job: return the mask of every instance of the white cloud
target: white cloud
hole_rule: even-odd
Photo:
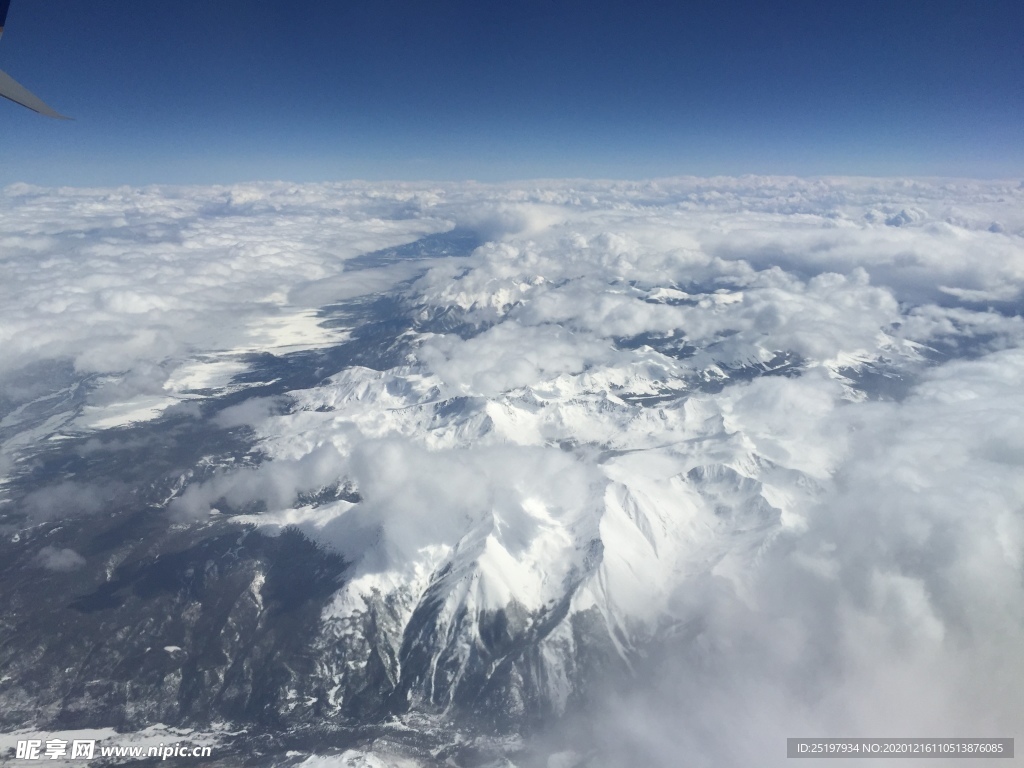
[[[707,574],[679,586],[677,612],[685,621],[644,684],[610,703],[595,732],[610,753],[609,764],[627,755],[653,765],[674,765],[679,753],[691,755],[693,765],[746,764],[783,765],[785,736],[913,737],[966,735],[1009,736],[1018,728],[1024,693],[1013,683],[1024,669],[1019,647],[1024,621],[1024,457],[1018,436],[1024,399],[1017,382],[1024,371],[1024,354],[1018,350],[936,368],[906,401],[809,410],[797,423],[770,434],[784,444],[803,431],[806,449],[820,444],[822,429],[833,434],[832,479],[801,527],[782,532],[741,570]]]
[[[349,258],[378,249],[399,245],[451,227],[445,219],[430,215],[430,193],[350,187],[262,184],[198,189],[40,190],[15,186],[0,193],[0,265],[5,277],[0,289],[0,371],[11,372],[41,359],[70,358],[80,373],[113,374],[108,384],[101,378],[95,399],[122,399],[162,391],[176,397],[172,381],[176,368],[205,353],[213,366],[242,352],[320,347],[344,337],[321,326],[314,312],[335,293],[341,298],[384,287],[408,276],[402,271],[377,270],[373,282],[360,275],[347,281],[342,273]]]
[[[332,484],[340,478],[340,455],[330,444],[318,447],[295,460],[282,459],[261,467],[241,469],[222,474],[207,483],[188,486],[182,494],[173,499],[169,508],[177,517],[185,519],[203,517],[217,504],[224,502],[233,510],[246,511],[252,506],[279,509],[292,505],[298,494],[307,491],[314,491]]]
[[[46,546],[39,551],[35,559],[38,564],[47,570],[62,572],[76,570],[85,564],[85,559],[71,548],[59,548],[51,546]]]
[[[427,339],[417,352],[417,358],[456,394],[494,396],[508,391],[558,377],[563,374],[579,374],[599,362],[603,363],[617,356],[609,344],[585,334],[575,334],[557,325],[522,326],[514,320],[508,320],[472,338],[464,340],[448,335]]]
[[[1024,701],[1009,681],[1024,673],[1024,441],[1024,320],[1024,190],[1008,182],[734,179],[433,186],[257,187],[197,192],[7,193],[0,245],[16,279],[3,308],[10,364],[70,355],[82,370],[117,371],[93,404],[166,392],[166,381],[205,381],[200,356],[265,344],[277,319],[407,280],[395,306],[431,329],[407,333],[409,357],[383,371],[353,366],[285,399],[247,401],[221,413],[220,426],[253,426],[264,462],[189,485],[169,506],[185,521],[224,504],[272,530],[290,522],[343,553],[354,569],[325,619],[350,617],[373,590],[393,596],[400,626],[429,586],[439,609],[434,619],[455,650],[473,645],[469,616],[514,600],[534,611],[567,599],[571,615],[590,615],[642,681],[596,721],[608,759],[669,766],[683,752],[697,765],[770,764],[788,736],[1011,735]],[[338,275],[346,257],[452,226],[474,229],[488,241],[465,258],[431,261],[422,276],[406,264]],[[568,619],[544,643],[551,700],[565,702],[572,637]],[[350,481],[362,500],[306,504],[311,491]],[[29,501],[47,510],[90,495],[57,484]]]

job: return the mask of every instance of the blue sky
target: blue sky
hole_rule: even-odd
[[[571,176],[629,178],[686,174],[896,174],[1007,177],[1024,174],[1024,7],[1020,0],[857,2],[617,2],[558,0],[493,3],[461,0],[342,2],[331,0],[175,0],[14,0],[0,49],[0,67],[75,122],[52,122],[6,102],[0,103],[0,184],[22,181],[44,184],[207,183],[260,179],[512,179]]]

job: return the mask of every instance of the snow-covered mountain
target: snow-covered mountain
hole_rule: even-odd
[[[687,179],[643,184],[552,183],[535,187],[266,187],[198,191],[189,199],[154,190],[121,192],[90,213],[86,193],[10,189],[4,198],[6,262],[24,284],[3,311],[8,329],[39,327],[37,338],[9,333],[2,384],[3,584],[12,609],[0,619],[0,723],[8,728],[223,727],[225,753],[286,765],[319,753],[427,764],[617,764],[622,749],[657,764],[684,746],[705,763],[742,762],[763,749],[767,732],[868,731],[881,721],[899,730],[1011,723],[1021,694],[984,689],[1002,667],[1018,665],[1024,519],[1020,434],[1024,266],[1022,189],[1010,183]],[[908,681],[886,720],[873,707],[891,674]],[[154,254],[156,274],[132,278],[141,241]],[[738,740],[709,734],[733,717],[751,734]],[[928,709],[905,707],[912,685],[930,685]],[[975,681],[966,689],[935,683],[938,668]],[[104,216],[112,220],[96,242],[75,237]],[[50,259],[58,278],[33,283],[39,259]],[[67,232],[50,211],[64,205]],[[89,263],[108,278],[82,278]]]

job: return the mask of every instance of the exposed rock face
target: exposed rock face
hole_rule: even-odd
[[[4,727],[36,724],[65,729],[108,726],[134,730],[155,723],[198,725],[220,720],[257,723],[274,728],[313,717],[324,710],[315,703],[325,696],[307,640],[319,630],[319,612],[345,565],[338,556],[325,553],[295,531],[272,538],[222,522],[203,527],[200,531],[163,530],[144,512],[97,536],[79,532],[79,546],[93,556],[105,537],[127,538],[108,558],[118,560],[108,579],[87,570],[46,576],[15,561],[2,571],[14,610],[4,618]]]

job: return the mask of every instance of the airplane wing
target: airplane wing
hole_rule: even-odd
[[[36,96],[23,87],[6,73],[0,70],[0,96],[4,97],[30,109],[46,116],[58,119],[70,119],[55,111]],[[5,0],[0,0],[1,5]]]
[[[59,119],[69,119],[58,113],[4,72],[0,70],[0,96],[8,99],[46,116]],[[11,0],[0,0],[0,37],[2,34]]]

